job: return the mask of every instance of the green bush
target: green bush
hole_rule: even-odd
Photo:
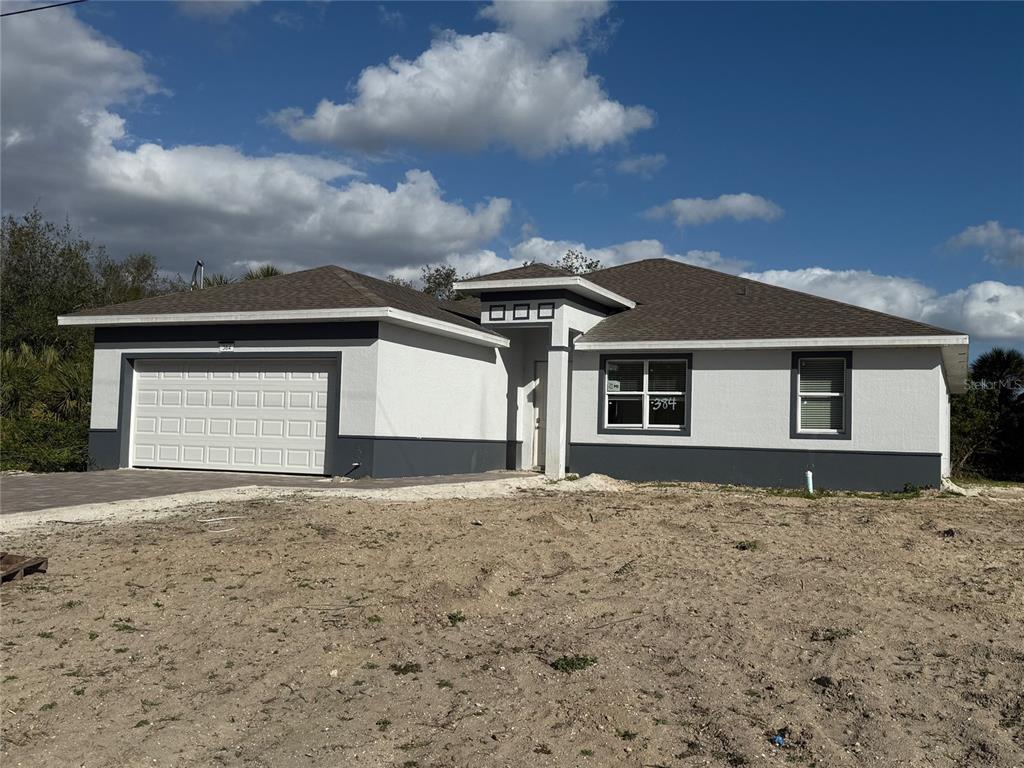
[[[7,470],[15,469],[36,472],[74,471],[86,470],[88,462],[88,424],[84,419],[72,421],[61,421],[31,415],[15,418],[3,418],[0,422],[0,468]]]
[[[19,350],[7,349],[0,351],[0,468],[40,472],[85,470],[88,462],[88,425],[91,382],[91,360],[84,356],[65,357],[49,346],[38,352],[23,344]]]

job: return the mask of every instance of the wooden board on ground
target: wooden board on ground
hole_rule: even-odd
[[[43,557],[16,555],[5,552],[0,552],[0,583],[19,579],[26,575],[38,572],[45,573],[47,569],[48,559]]]

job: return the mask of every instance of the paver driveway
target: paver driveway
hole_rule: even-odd
[[[325,488],[335,485],[330,478],[311,476],[258,474],[254,473],[143,469],[122,469],[76,473],[16,474],[0,476],[0,514],[36,511],[50,508],[138,499],[184,493],[254,485],[303,488]],[[457,475],[411,478],[363,479],[345,483],[346,488],[381,488],[446,483],[457,483],[530,475],[523,472],[488,472],[469,475]]]

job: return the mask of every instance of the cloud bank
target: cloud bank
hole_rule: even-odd
[[[600,150],[654,124],[654,113],[642,106],[626,106],[608,96],[599,78],[589,73],[587,56],[575,47],[559,47],[572,42],[608,9],[605,3],[509,2],[489,6],[480,13],[506,30],[466,36],[446,31],[435,39],[428,50],[411,60],[395,56],[385,64],[368,67],[358,76],[351,101],[338,102],[324,97],[309,115],[296,106],[276,112],[270,119],[295,139],[369,153],[410,146],[462,151],[479,151],[489,147],[510,147],[525,157],[536,157],[568,149]]]
[[[93,238],[119,252],[148,250],[156,255],[162,267],[188,273],[195,258],[203,258],[212,272],[255,261],[313,264],[337,261],[378,273],[393,267],[433,260],[481,246],[502,231],[511,203],[498,196],[469,205],[447,199],[430,171],[412,169],[392,188],[364,181],[360,171],[341,158],[308,154],[251,155],[228,145],[164,145],[136,140],[121,113],[140,101],[165,93],[139,56],[106,39],[68,10],[54,9],[46,13],[24,14],[2,27],[3,67],[2,195],[5,211],[22,213],[37,204],[50,217],[59,220],[67,216]]]

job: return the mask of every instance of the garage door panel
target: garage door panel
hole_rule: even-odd
[[[136,368],[137,383],[133,408],[133,465],[148,466],[323,473],[324,465],[329,361],[276,360],[243,360],[137,361]]]

